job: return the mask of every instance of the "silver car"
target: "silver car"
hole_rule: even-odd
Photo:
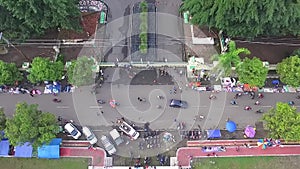
[[[107,136],[103,135],[101,138],[101,141],[105,149],[109,154],[110,155],[111,155],[115,154],[117,150],[116,149],[114,146],[107,137]]]

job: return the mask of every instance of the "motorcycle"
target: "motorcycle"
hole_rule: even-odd
[[[231,100],[230,104],[231,102],[231,105],[237,105],[237,102],[235,100]]]
[[[54,98],[53,101],[53,102],[58,103],[62,102],[61,101],[61,99]]]
[[[261,102],[257,101],[253,104],[256,105],[260,105],[260,103]]]
[[[244,109],[245,110],[250,111],[248,110],[252,110],[253,109],[249,106],[245,106]]]
[[[265,97],[264,96],[262,93],[258,93],[258,94],[257,98],[261,99]]]
[[[259,114],[263,113],[263,110],[260,109],[255,112]]]
[[[159,95],[159,96],[156,97],[159,99],[164,99],[164,97]]]
[[[106,102],[103,100],[99,99],[98,101],[97,99],[97,103],[101,104],[105,104]]]
[[[209,99],[216,99],[216,96],[212,95],[211,96],[210,94]]]
[[[289,101],[288,104],[290,105],[294,105],[295,104],[294,101]]]

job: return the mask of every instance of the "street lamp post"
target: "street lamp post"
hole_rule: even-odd
[[[20,50],[11,43],[8,39],[4,38],[3,33],[4,32],[0,32],[0,40],[3,39],[8,46],[11,46],[21,55],[28,61],[30,62],[30,59]]]

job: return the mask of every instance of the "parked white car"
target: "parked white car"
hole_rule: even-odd
[[[134,128],[124,121],[122,121],[119,125],[120,130],[122,131],[129,136],[134,140],[136,140],[139,136],[140,135],[139,132],[137,132]]]
[[[117,150],[116,149],[112,143],[110,141],[107,136],[103,135],[101,138],[101,141],[105,149],[110,155],[115,154]]]
[[[81,132],[71,123],[67,123],[64,127],[64,128],[74,139],[78,139],[81,135]]]
[[[221,83],[223,86],[223,87],[227,86],[231,87],[236,86],[236,79],[234,78],[229,77],[225,77],[221,79]]]
[[[89,128],[85,126],[82,128],[82,131],[86,138],[90,143],[92,145],[96,144],[98,140],[97,139],[97,138],[90,128]]]

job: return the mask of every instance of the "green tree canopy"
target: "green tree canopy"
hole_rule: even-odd
[[[3,108],[0,108],[0,141],[3,137],[3,136],[1,132],[2,131],[6,128],[6,116],[4,112]]]
[[[52,139],[56,137],[56,135],[59,131],[59,126],[58,126],[56,117],[52,114],[48,112],[43,112],[38,109],[38,104],[33,104],[29,105],[24,102],[16,104],[16,111],[12,119],[7,119],[5,133],[6,137],[9,139],[10,143],[14,146],[27,142],[31,142],[34,148],[40,146],[45,143],[49,143]]]
[[[94,65],[94,61],[91,59],[85,56],[81,57],[80,57],[75,61],[73,61],[71,65],[67,70],[68,82],[76,86],[81,86],[88,85],[92,84],[94,80],[93,76],[92,67]]]
[[[246,54],[250,54],[250,52],[248,49],[244,48],[236,48],[236,45],[234,41],[230,41],[228,51],[219,55],[215,56],[218,60],[219,62],[218,64],[212,72],[216,73],[218,77],[230,76],[232,73],[232,67],[236,67],[237,66],[240,64],[241,60],[239,55],[243,53]]]
[[[43,81],[56,81],[61,79],[63,75],[64,67],[63,63],[60,61],[55,62],[51,61],[50,60],[49,58],[35,57],[32,62],[30,70],[29,69],[30,74],[28,76],[28,80],[29,78],[30,82],[35,83]]]
[[[297,110],[295,107],[291,106],[286,103],[276,103],[276,108],[272,108],[269,112],[263,115],[263,119],[266,123],[266,127],[269,129],[270,133],[269,132],[270,137],[275,138],[279,138],[283,139],[287,141],[291,141],[300,140],[300,112],[296,112]]]
[[[286,84],[290,85],[294,87],[299,87],[300,85],[300,58],[297,54],[296,56],[291,56],[288,58],[284,59],[281,63],[277,64],[277,73],[279,74],[280,78],[281,81]]]
[[[224,31],[229,35],[235,37],[239,37],[252,38],[261,35],[268,35],[277,36],[291,34],[296,35],[300,35],[300,2],[297,0],[259,0],[261,1],[253,0],[185,0],[183,6],[181,7],[181,11],[189,11],[192,17],[191,21],[193,24],[204,25],[217,28]]]
[[[294,50],[291,55],[291,56],[295,56],[296,55],[300,56],[300,48],[295,50]]]
[[[18,69],[15,63],[6,63],[0,60],[0,85],[11,85],[15,84],[16,81],[19,81],[23,79],[23,77],[21,73]]]
[[[263,87],[265,85],[265,81],[267,76],[268,70],[268,68],[264,66],[262,61],[259,59],[255,57],[252,59],[246,58],[240,63],[236,69],[239,79],[239,81],[243,83],[247,83],[251,86]]]
[[[6,116],[5,116],[3,108],[0,108],[0,131],[4,130],[6,125],[5,126],[6,120]]]
[[[26,0],[28,1],[20,0],[0,0],[0,18],[1,24],[0,31],[3,31],[7,38],[14,38],[18,39],[23,38],[27,38],[31,35],[39,35],[43,34],[45,30],[59,27],[63,29],[70,29],[79,30],[80,12],[77,0],[62,0],[58,1],[46,0]]]

